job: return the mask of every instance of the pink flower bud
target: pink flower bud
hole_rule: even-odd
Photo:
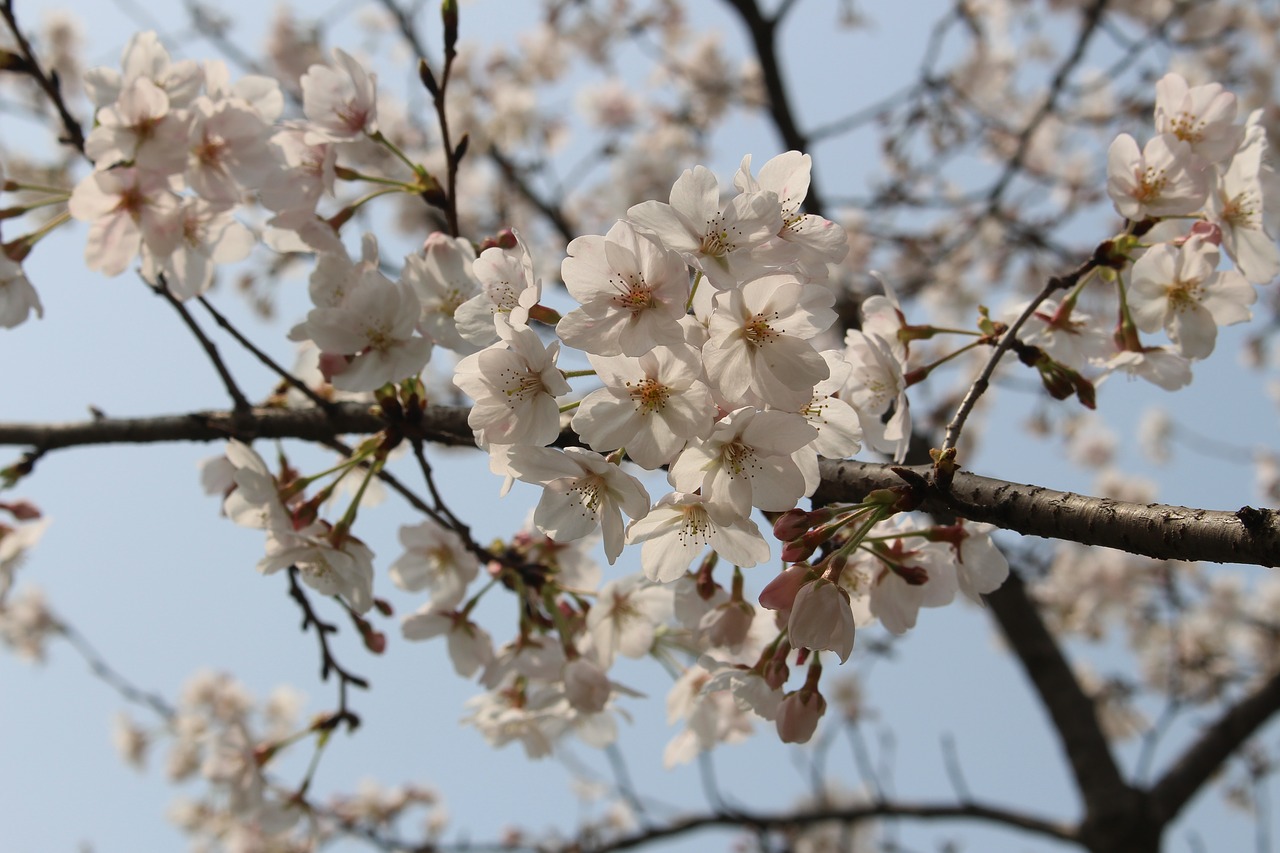
[[[781,703],[775,720],[778,734],[783,743],[807,743],[815,732],[818,722],[826,711],[826,701],[816,689],[812,690],[806,687],[786,695]]]
[[[1192,226],[1188,235],[1187,239],[1198,237],[1202,239],[1206,242],[1216,246],[1221,246],[1222,242],[1222,232],[1221,228],[1218,224],[1202,220],[1198,220]]]
[[[764,666],[763,677],[771,689],[780,690],[790,677],[790,670],[786,660],[786,655],[781,655],[770,659]]]
[[[783,513],[774,523],[773,529],[774,535],[779,541],[787,541],[797,539],[809,530],[811,526],[808,512],[799,508],[794,508]]]
[[[13,515],[15,519],[23,521],[37,519],[41,517],[40,510],[33,504],[25,500],[21,500],[11,503],[0,503],[0,509],[6,510]]]
[[[806,563],[798,563],[787,568],[766,585],[759,597],[760,604],[767,609],[781,611],[788,611],[792,608],[797,594],[802,586],[813,577],[811,568]]]

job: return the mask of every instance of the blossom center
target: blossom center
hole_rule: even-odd
[[[762,313],[755,314],[743,327],[743,331],[746,341],[752,345],[758,347],[771,342],[780,336],[769,324],[770,319],[777,320],[777,311],[767,315]]]
[[[632,274],[625,277],[619,276],[617,285],[618,295],[613,298],[614,304],[625,310],[635,313],[648,309],[653,305],[653,298],[652,289],[640,276]]]
[[[705,509],[700,506],[689,506],[684,508],[682,525],[677,535],[681,545],[685,547],[695,546],[700,547],[710,544],[712,526],[710,518]]]
[[[632,387],[632,383],[627,383],[630,397],[635,401],[638,413],[644,415],[664,409],[670,395],[671,389],[657,380],[650,378],[645,378]]]
[[[724,445],[721,451],[721,461],[724,468],[728,470],[733,477],[752,477],[756,470],[760,469],[754,449],[739,442],[732,442]]]
[[[598,476],[587,476],[573,481],[565,495],[579,502],[584,509],[583,516],[597,516],[602,505],[607,491],[603,479]]]
[[[1136,199],[1141,202],[1146,202],[1158,198],[1168,184],[1167,169],[1149,166],[1137,176],[1139,185],[1134,194]]]

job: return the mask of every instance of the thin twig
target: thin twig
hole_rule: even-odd
[[[1032,299],[1002,337],[991,354],[979,375],[969,387],[955,414],[947,426],[942,447],[943,454],[955,447],[965,422],[980,398],[989,386],[991,377],[1000,360],[1013,344],[1022,328],[1043,302],[1058,291],[1071,288],[1098,265],[1097,261],[1091,258],[1067,276],[1051,278],[1036,297]]]
[[[94,676],[108,685],[128,701],[148,709],[167,721],[173,718],[176,713],[175,709],[156,693],[139,688],[107,663],[106,659],[96,649],[79,631],[63,620],[55,619],[59,632],[86,662]]]
[[[327,681],[331,673],[338,678],[339,706],[329,719],[330,727],[345,723],[349,731],[353,731],[360,723],[359,717],[348,708],[348,685],[367,690],[370,684],[365,678],[355,675],[344,668],[332,653],[328,641],[328,634],[337,632],[337,626],[321,620],[315,612],[305,592],[298,582],[299,569],[291,565],[288,570],[289,594],[303,611],[302,631],[314,627],[321,654],[321,681]]]
[[[59,141],[75,148],[81,155],[85,155],[85,136],[80,122],[72,116],[63,97],[60,85],[55,75],[44,73],[29,42],[18,25],[14,13],[12,0],[5,0],[0,6],[0,12],[16,42],[24,61],[24,66],[20,69],[33,79],[44,93],[58,114],[66,135]]]
[[[202,346],[222,381],[227,392],[232,399],[235,413],[248,413],[253,407],[241,390],[220,355],[216,346],[201,329],[183,303],[174,296],[168,286],[164,274],[159,274],[156,285],[149,285],[156,294],[162,296],[174,309]]]
[[[284,381],[299,391],[318,407],[329,413],[335,408],[335,403],[319,394],[304,382],[280,365],[245,336],[203,296],[198,296],[198,300],[220,327],[226,331],[249,352]]]

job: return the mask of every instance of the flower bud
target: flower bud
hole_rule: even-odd
[[[809,530],[812,525],[809,519],[809,513],[799,508],[794,508],[785,512],[774,521],[773,532],[776,539],[785,542],[799,538]]]
[[[759,596],[759,603],[768,610],[789,611],[793,606],[797,594],[802,586],[814,577],[810,565],[803,563],[796,563],[783,571],[767,584]]]
[[[826,711],[826,701],[817,690],[806,687],[787,694],[780,705],[775,722],[778,734],[783,743],[807,743],[816,731],[817,723]]]
[[[843,588],[822,577],[802,586],[795,596],[788,624],[788,637],[793,647],[835,651],[843,662],[847,661],[854,645],[855,625],[848,594]]]

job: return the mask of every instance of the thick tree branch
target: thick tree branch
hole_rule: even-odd
[[[783,831],[828,822],[856,823],[876,818],[901,817],[925,820],[973,820],[990,822],[1062,841],[1075,841],[1074,829],[1061,823],[998,807],[975,803],[945,804],[883,802],[863,806],[820,810],[809,812],[787,812],[774,814],[729,812],[704,815],[675,820],[589,849],[594,853],[607,853],[646,846],[662,840],[685,836],[704,829],[740,827],[745,830]]]
[[[1164,823],[1174,820],[1180,811],[1238,748],[1280,710],[1280,672],[1273,675],[1252,693],[1231,707],[1215,722],[1206,729],[1151,789],[1153,810]]]
[[[947,492],[931,485],[925,490],[922,511],[956,514],[1023,534],[1109,547],[1159,559],[1240,563],[1264,566],[1280,566],[1280,515],[1270,510],[1247,507],[1231,512],[1155,504],[1136,504],[1002,481],[960,471]],[[387,426],[366,404],[343,403],[328,412],[317,409],[251,409],[243,412],[211,411],[146,418],[107,418],[71,423],[0,423],[0,445],[32,447],[37,454],[78,446],[265,438],[290,438],[327,443],[341,434],[370,434]],[[905,485],[897,466],[857,461],[822,460],[823,482],[814,498],[820,501],[856,501],[872,490]],[[414,434],[422,440],[456,446],[473,445],[465,407],[431,406]],[[931,465],[903,469],[926,481],[933,474]],[[559,445],[577,444],[576,436],[566,430]]]
[[[1110,809],[1126,809],[1136,794],[1124,781],[1099,723],[1092,700],[1084,693],[1061,649],[1038,614],[1019,575],[1011,573],[1001,588],[986,597],[991,611],[1050,717],[1083,799],[1086,811],[1086,820]]]
[[[787,148],[804,152],[810,149],[810,140],[799,128],[782,74],[781,63],[777,52],[776,39],[778,27],[787,10],[785,3],[775,18],[767,18],[754,0],[726,0],[727,4],[735,10],[748,30],[759,61],[764,83],[769,99],[769,111],[778,132]],[[811,183],[804,207],[809,214],[825,216],[826,205],[819,192],[820,183],[815,177]]]
[[[1138,504],[1007,482],[958,471],[949,493],[930,486],[920,509],[930,512],[945,511],[1024,534],[1113,548],[1158,559],[1241,563],[1272,567],[1280,565],[1280,516],[1270,510],[1247,507],[1231,512],[1158,504]],[[857,500],[871,490],[905,485],[892,466],[865,462],[825,460],[822,465],[823,482],[814,498],[825,501]],[[921,477],[929,477],[931,466],[918,466],[908,469]]]

